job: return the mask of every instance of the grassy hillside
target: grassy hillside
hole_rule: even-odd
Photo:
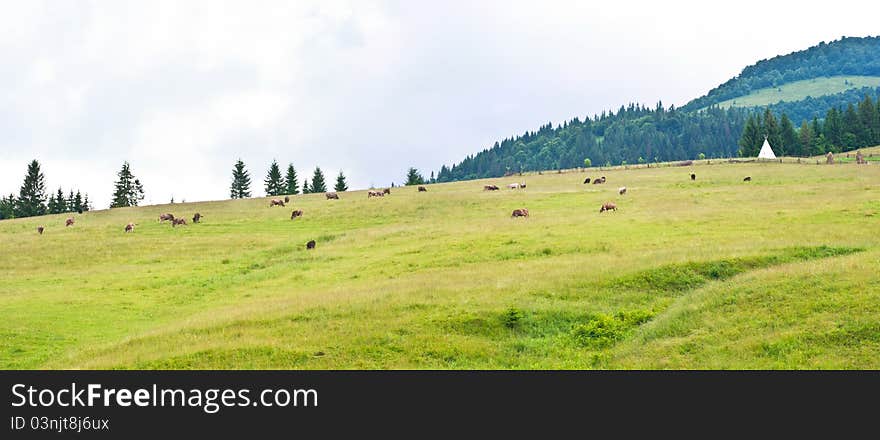
[[[746,95],[723,101],[718,104],[721,108],[736,107],[745,107],[764,106],[777,103],[781,101],[798,101],[810,96],[815,97],[839,93],[850,89],[866,87],[880,87],[880,77],[870,76],[836,76],[825,78],[816,78],[792,82],[776,87],[763,88],[752,92]]]
[[[304,218],[289,221],[291,208],[269,208],[265,199],[182,204],[92,212],[77,216],[75,226],[65,229],[62,216],[0,221],[0,368],[810,368],[880,368],[880,234],[880,166],[745,163],[695,166],[696,182],[680,167],[604,171],[606,185],[582,185],[583,178],[600,172],[529,175],[526,190],[481,191],[485,183],[507,184],[512,178],[430,185],[427,194],[401,187],[385,198],[368,199],[364,191],[345,193],[335,202],[316,194],[294,197],[292,207],[304,210]],[[191,216],[196,210],[205,216],[204,223],[175,228],[156,222],[160,212]],[[527,206],[530,218],[510,219],[511,209]],[[599,205],[614,200],[619,211],[599,214]],[[122,232],[128,221],[139,223],[134,234]],[[316,239],[318,248],[307,252],[305,242]],[[629,194],[619,197],[616,187],[626,185]],[[40,223],[47,227],[42,237],[34,231]]]

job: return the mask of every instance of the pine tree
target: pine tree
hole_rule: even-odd
[[[874,145],[875,138],[874,127],[876,109],[870,95],[865,95],[865,98],[859,103],[858,110],[858,114],[860,125],[858,132],[856,133],[858,138],[858,146],[865,146]]]
[[[842,136],[843,134],[841,125],[842,121],[838,109],[833,107],[827,111],[823,129],[823,132],[827,145],[829,151],[833,151],[842,145]]]
[[[70,190],[69,194],[66,200],[65,212],[73,212],[75,211],[74,207],[75,203],[75,194],[74,196],[73,190]]]
[[[842,146],[845,148],[853,148],[862,146],[859,142],[861,141],[859,134],[862,130],[862,126],[857,113],[853,104],[849,103],[843,117],[842,124],[843,137],[842,142]]]
[[[247,198],[251,197],[250,187],[251,181],[249,173],[245,168],[245,163],[240,159],[235,163],[232,175],[233,177],[230,195],[231,199]]]
[[[276,196],[284,194],[285,188],[285,183],[276,160],[271,164],[264,181],[266,196]]]
[[[302,186],[302,192],[303,194],[307,194],[312,192],[310,187],[308,179],[304,179]]]
[[[45,180],[39,164],[35,159],[28,166],[27,173],[20,190],[19,196],[15,203],[15,217],[21,218],[40,215],[44,215],[47,211],[46,202]]]
[[[337,177],[336,183],[334,187],[334,190],[338,192],[343,192],[348,190],[348,186],[347,185],[345,176],[344,176],[342,171],[340,171]]]
[[[800,143],[792,122],[785,113],[783,113],[780,120],[780,129],[781,147],[777,155],[782,156],[786,155],[791,156],[798,156],[802,155],[800,149]]]
[[[285,194],[289,194],[294,195],[299,194],[298,179],[297,174],[292,164],[289,164],[286,174],[285,181]]]
[[[417,185],[424,184],[424,177],[420,174],[416,168],[410,167],[407,172],[406,181],[405,185]]]
[[[131,173],[129,162],[125,162],[117,175],[118,179],[114,184],[115,188],[110,208],[129,207],[138,206],[139,202],[144,199],[144,191],[141,182]]]
[[[327,191],[326,185],[323,173],[319,167],[316,167],[313,176],[310,189],[310,192],[315,193],[322,193]]]
[[[58,203],[57,205],[55,194],[51,193],[49,196],[47,204],[47,213],[50,214],[56,214],[61,212],[58,208]]]
[[[92,207],[89,200],[87,192],[84,196],[82,205],[83,211],[88,211],[92,210]]]

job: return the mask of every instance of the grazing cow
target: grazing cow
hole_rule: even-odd
[[[68,227],[73,225],[74,223],[74,218],[70,217],[66,219],[65,226]]]
[[[589,184],[591,183],[591,179],[592,178],[588,177],[584,180],[583,184]]]
[[[303,211],[301,210],[293,210],[291,216],[291,220],[293,220],[298,217],[300,217],[303,215]]]
[[[517,183],[513,183],[506,186],[510,189],[517,189],[519,186],[519,184]]]
[[[744,181],[751,181],[751,177],[750,176],[746,176],[743,180]]]
[[[427,189],[423,186],[419,186],[418,188],[418,192],[427,192]]]
[[[161,214],[159,217],[159,221],[162,222],[169,220],[173,221],[175,218],[172,213],[167,213],[165,214]]]
[[[690,176],[692,181],[695,181],[696,177],[695,173],[691,173]]]
[[[280,199],[272,199],[270,202],[269,207],[277,206],[281,206],[284,207],[285,205],[284,201]]]
[[[385,193],[381,191],[375,190],[369,190],[368,193],[368,198],[373,197],[384,197]]]
[[[619,190],[618,189],[620,195],[625,195],[627,193],[627,189],[624,185],[624,187],[620,187]]]
[[[499,190],[499,187],[495,185],[484,185],[484,192],[485,190],[492,191]]]
[[[616,204],[615,204],[611,202],[604,202],[600,209],[600,213],[607,211],[613,210],[616,211],[617,209]]]
[[[594,180],[593,180],[592,184],[596,185],[597,184],[601,184],[604,182],[600,179],[598,178]]]
[[[199,213],[195,213],[192,219],[193,223],[199,223],[202,217],[203,216]]]
[[[125,227],[125,229],[124,229],[126,233],[129,232],[133,232],[135,225],[134,223],[128,223]]]
[[[386,189],[383,189],[382,194],[384,194],[382,195],[389,194],[390,196],[391,192],[389,188],[384,188]]]
[[[284,201],[285,203],[289,203],[290,199],[289,200],[289,196],[285,196]]]
[[[314,240],[310,240],[307,244],[307,249],[314,249],[316,245],[316,243]]]
[[[175,227],[177,226],[175,225],[187,225],[187,223],[185,219],[183,218],[174,218],[176,219],[172,220],[172,226]]]
[[[339,199],[339,197],[337,193],[335,192],[326,192],[325,195],[326,199],[330,200],[331,199]]]
[[[528,217],[529,215],[529,211],[525,208],[520,208],[522,209],[517,209],[513,210],[512,215],[512,217]]]
[[[42,235],[44,231],[44,227],[42,226],[38,226],[37,228],[37,232],[41,235]]]

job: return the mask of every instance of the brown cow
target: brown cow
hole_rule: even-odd
[[[187,223],[185,219],[183,218],[174,218],[176,219],[172,220],[172,226],[175,227],[177,226],[175,225],[187,225]]]
[[[326,192],[325,195],[326,199],[330,200],[331,199],[339,199],[339,197],[337,193],[335,192]]]
[[[38,226],[37,228],[37,232],[41,235],[42,235],[44,231],[44,227],[42,226]]]
[[[289,196],[285,196],[284,201],[285,203],[289,203],[290,199],[289,200]]]
[[[385,188],[385,190],[384,188],[382,192],[384,196],[386,194],[390,195],[391,193],[390,189],[389,188]]]
[[[159,221],[162,222],[169,220],[173,221],[175,217],[171,213],[167,213],[165,214],[161,214],[159,217]]]
[[[492,191],[499,190],[499,187],[495,185],[484,185],[484,192],[485,190]]]
[[[269,207],[277,206],[281,206],[284,207],[285,205],[284,201],[280,199],[272,199],[270,202]]]
[[[307,244],[307,249],[314,249],[316,245],[316,243],[314,240],[310,240]]]
[[[70,217],[66,219],[65,226],[68,227],[73,225],[74,223],[74,218]]]
[[[427,189],[423,186],[419,186],[418,188],[418,192],[427,192]]]
[[[373,197],[384,197],[385,193],[381,192],[383,191],[373,190],[369,190],[368,193],[368,198]]]
[[[199,223],[201,219],[203,216],[199,213],[195,213],[192,219],[193,223]]]
[[[744,181],[751,181],[751,177],[750,176],[746,176],[743,180]]]
[[[593,180],[592,184],[601,184],[604,182],[600,179],[598,178],[594,180]]]
[[[133,232],[134,228],[137,225],[133,223],[128,223],[125,227],[125,229],[124,229],[126,233],[129,232]]]
[[[592,178],[588,177],[584,180],[583,184],[589,184],[591,183],[591,179]]]
[[[303,211],[301,210],[293,210],[291,214],[291,220],[292,220],[303,215]]]
[[[613,210],[616,211],[617,209],[616,204],[615,204],[611,202],[605,202],[600,209],[600,213],[607,211]]]
[[[512,213],[512,217],[528,217],[529,213],[527,209],[525,208],[522,208],[518,209],[514,209]]]

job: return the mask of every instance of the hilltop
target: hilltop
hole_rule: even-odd
[[[584,166],[585,158],[592,165],[618,165],[696,159],[702,155],[711,158],[727,158],[742,155],[742,138],[750,117],[767,118],[762,114],[768,108],[778,121],[784,115],[792,124],[788,129],[788,145],[775,145],[788,152],[800,152],[809,157],[817,149],[838,152],[880,143],[880,106],[873,104],[880,99],[880,37],[848,38],[820,44],[805,50],[760,61],[743,69],[742,73],[682,107],[667,107],[660,103],[653,107],[633,103],[587,118],[576,117],[555,126],[551,123],[496,142],[493,146],[466,157],[461,162],[440,168],[437,180],[442,182],[501,176],[512,173]],[[842,118],[851,104],[864,113],[848,123],[852,138],[839,133]],[[794,145],[803,123],[811,124],[811,140]],[[829,113],[834,111],[832,124],[822,127]],[[753,144],[744,151],[752,151]]]
[[[0,221],[0,368],[227,368],[330,369],[367,368],[880,368],[880,287],[876,275],[880,244],[876,226],[880,210],[880,166],[704,162],[693,166],[553,172],[515,177],[528,184],[525,190],[482,191],[483,184],[507,185],[512,178],[427,185],[427,193],[405,186],[382,198],[368,198],[364,191],[345,192],[330,202],[319,194],[294,196],[288,208],[270,207],[264,198],[112,209],[75,214],[75,226],[63,227],[65,214]],[[204,223],[173,227],[156,219],[163,212],[189,217],[200,211]],[[582,185],[584,177],[606,175],[606,185]],[[619,211],[599,214],[599,205],[606,201],[616,201]],[[511,209],[528,207],[530,218],[511,219]],[[303,217],[290,221],[290,210],[303,209]],[[138,224],[133,234],[122,231],[128,221]],[[309,239],[318,242],[315,250],[304,249]],[[626,196],[618,196],[618,186],[628,187]]]

